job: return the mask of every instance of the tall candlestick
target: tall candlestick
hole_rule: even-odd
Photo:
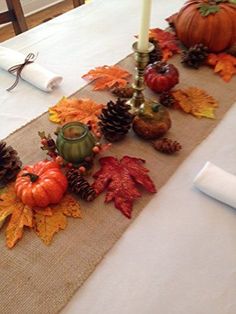
[[[142,52],[144,52],[148,51],[149,33],[150,16],[151,10],[151,0],[142,0],[142,14],[140,31],[138,39],[138,50]]]

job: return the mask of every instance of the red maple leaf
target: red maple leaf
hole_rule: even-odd
[[[175,35],[173,33],[157,28],[154,29],[150,29],[149,32],[149,38],[153,38],[155,40],[159,42],[160,46],[163,51],[163,61],[165,61],[172,56],[172,55],[180,52],[180,50],[177,44],[177,39]]]
[[[135,199],[141,197],[140,193],[137,189],[135,185],[137,183],[143,186],[148,192],[155,193],[156,189],[154,184],[148,175],[149,170],[148,170],[143,166],[144,160],[137,158],[125,156],[120,160],[110,156],[108,157],[104,157],[99,160],[101,165],[101,169],[92,176],[97,180],[93,183],[93,187],[98,195],[106,189],[108,190],[106,195],[105,202],[109,202],[114,200],[115,206],[118,209],[126,216],[131,219],[132,206]]]

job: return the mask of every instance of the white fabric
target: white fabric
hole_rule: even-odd
[[[44,91],[50,92],[60,84],[62,80],[62,76],[60,76],[48,70],[40,65],[35,62],[26,65],[23,69],[21,73],[21,78],[30,83],[36,87]],[[26,55],[14,50],[4,47],[0,46],[0,68],[7,71],[12,67],[16,65],[23,64],[25,60]]]
[[[233,207],[236,208],[236,176],[230,173],[229,173],[210,162],[207,162],[201,170],[194,180],[194,184],[198,189],[212,197]]]
[[[235,139],[236,129],[235,119],[236,113],[235,105],[219,126],[192,154],[179,168],[175,174],[144,209],[140,215],[106,256],[95,271],[78,291],[62,312],[64,314],[190,314],[236,314],[236,212],[230,207],[203,194],[193,186],[193,180],[208,159],[230,173],[236,173],[236,143]],[[4,46],[26,53],[30,51],[39,52],[38,62],[55,72],[62,73],[64,78],[63,84],[50,94],[46,94],[24,82],[10,94],[4,91],[11,83],[12,77],[4,71],[0,71],[0,116],[1,122],[0,137],[4,137],[12,131],[43,112],[63,95],[69,95],[87,83],[80,77],[93,67],[105,64],[114,64],[132,51],[131,47],[139,28],[141,0],[94,0],[90,4],[83,6],[29,31],[13,39],[3,43]],[[165,27],[164,18],[178,10],[185,0],[153,0],[152,20],[151,27]],[[225,84],[219,78],[219,84]]]

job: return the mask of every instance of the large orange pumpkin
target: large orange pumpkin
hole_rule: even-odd
[[[59,166],[56,162],[52,161],[41,161],[32,166],[27,165],[23,169],[18,175],[16,181],[15,186],[16,194],[21,200],[25,204],[31,207],[45,207],[51,204],[57,204],[61,199],[63,195],[67,188],[67,180],[65,176],[61,171]]]
[[[210,51],[215,52],[219,52],[228,48],[236,42],[236,7],[235,0],[189,0],[177,14],[169,18],[169,21],[174,23],[176,30],[177,36],[184,45],[188,47],[192,46],[198,43],[202,43],[209,48]]]

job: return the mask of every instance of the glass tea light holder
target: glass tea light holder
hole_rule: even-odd
[[[64,125],[59,131],[56,142],[57,149],[61,157],[66,161],[76,165],[80,164],[87,156],[92,156],[93,152],[93,148],[96,143],[96,139],[92,133],[88,128],[88,126],[82,123],[75,121],[77,122],[71,122]]]

